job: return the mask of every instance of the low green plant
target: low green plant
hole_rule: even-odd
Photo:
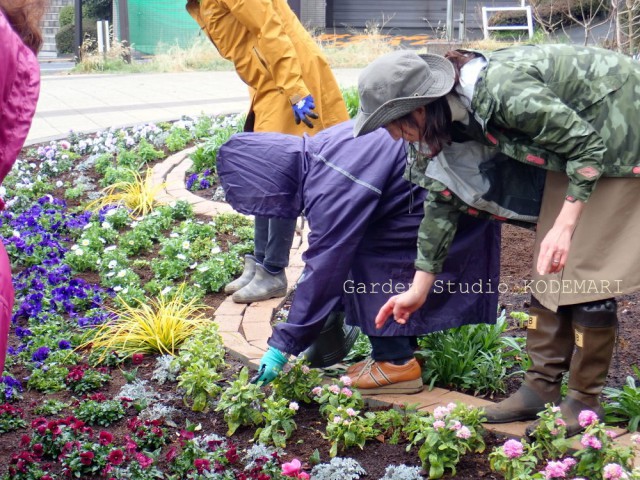
[[[94,369],[88,368],[84,365],[76,365],[70,369],[65,381],[67,386],[75,393],[81,394],[97,390],[107,383],[112,378],[108,373]]]
[[[103,401],[87,400],[78,405],[75,410],[75,414],[77,418],[91,425],[108,426],[125,416],[125,411],[122,403],[118,400],[107,400]]]
[[[104,189],[100,198],[90,203],[87,207],[90,210],[97,210],[107,205],[116,204],[121,204],[130,209],[132,216],[147,215],[152,211],[158,203],[156,197],[161,190],[165,187],[165,183],[159,184],[155,183],[152,177],[152,170],[148,169],[144,177],[137,172],[131,172],[131,178],[114,182],[109,182],[109,186]]]
[[[564,456],[568,452],[572,442],[566,438],[567,431],[566,425],[559,407],[551,404],[547,404],[545,410],[538,414],[539,420],[537,426],[531,436],[534,440],[537,447],[535,452],[540,460],[549,459],[558,459]]]
[[[264,420],[261,411],[259,407],[265,396],[260,387],[256,384],[249,383],[249,371],[245,366],[228,388],[223,391],[215,410],[223,412],[224,418],[228,426],[227,436],[233,435],[238,428],[242,426],[252,425],[256,426],[262,424]]]
[[[320,404],[320,413],[327,418],[331,413],[339,408],[344,410],[349,409],[359,410],[363,408],[364,402],[361,395],[358,390],[354,390],[350,389],[352,381],[351,378],[345,375],[340,378],[337,383],[318,385],[312,389],[312,393],[316,402]]]
[[[490,468],[494,471],[501,473],[506,479],[515,480],[530,480],[535,473],[538,460],[535,452],[535,448],[529,442],[521,442],[514,439],[509,439],[501,446],[496,448],[489,454]]]
[[[78,184],[77,186],[71,187],[66,189],[64,193],[65,198],[69,200],[76,200],[82,197],[82,196],[88,188],[85,184]]]
[[[364,359],[370,356],[372,348],[368,336],[361,332],[360,331],[353,346],[347,355],[344,359],[344,363],[353,363]]]
[[[319,370],[309,368],[308,363],[303,359],[297,359],[288,363],[274,380],[271,385],[277,397],[285,398],[295,401],[307,403],[311,403],[312,399],[312,389],[321,383],[322,376]]]
[[[365,418],[374,431],[376,438],[383,438],[384,442],[391,445],[395,445],[399,443],[402,437],[403,431],[411,415],[415,414],[417,410],[413,407],[409,407],[405,405],[400,409],[392,408],[385,410],[381,410],[373,412],[369,411],[364,414]]]
[[[27,386],[32,389],[45,393],[52,393],[66,389],[65,380],[69,372],[67,368],[57,365],[49,366],[48,371],[44,371],[41,369],[35,369],[31,374],[27,382]]]
[[[350,118],[354,118],[357,114],[359,109],[359,95],[357,87],[353,86],[354,87],[342,88],[341,92]]]
[[[494,324],[469,325],[431,334],[420,338],[419,342],[420,348],[416,355],[425,359],[423,370],[423,381],[431,387],[438,386],[477,393],[505,392],[505,378],[516,373],[512,371],[526,355],[522,347],[523,340],[503,335],[508,327],[504,312]]]
[[[27,425],[23,418],[24,416],[23,410],[9,404],[2,404],[0,407],[0,433],[5,433],[26,427]]]
[[[423,469],[429,471],[429,478],[441,478],[448,469],[454,478],[456,473],[456,467],[460,460],[461,456],[468,452],[480,453],[484,451],[485,445],[482,434],[482,411],[464,405],[451,403],[446,406],[436,407],[432,415],[425,416],[419,415],[414,415],[406,427],[405,431],[410,442],[407,451],[414,446],[419,446],[418,454],[422,462]]]
[[[254,439],[265,445],[272,445],[282,448],[286,448],[286,441],[290,438],[297,427],[293,419],[300,406],[295,402],[290,402],[286,397],[277,399],[273,394],[264,400],[262,407],[262,415],[264,419],[264,426],[257,429],[254,436]]]
[[[375,431],[370,424],[365,418],[359,415],[360,412],[351,408],[338,407],[338,408],[329,408],[330,412],[326,429],[326,435],[324,436],[331,444],[329,453],[330,457],[335,457],[339,451],[353,446],[357,446],[362,450],[367,440],[375,437]]]
[[[626,377],[625,385],[620,389],[612,387],[604,387],[603,392],[609,401],[604,404],[606,414],[605,418],[605,422],[610,423],[627,422],[627,428],[631,431],[638,431],[640,420],[640,387],[636,382],[640,377],[640,370],[637,365],[632,366],[635,377],[630,375]]]
[[[174,152],[185,149],[186,145],[192,140],[192,135],[187,129],[183,128],[176,127],[171,129],[165,141],[165,145],[170,152]]]
[[[135,150],[139,158],[145,163],[155,160],[162,159],[165,155],[163,151],[155,149],[147,140],[143,138],[138,144]]]
[[[65,409],[69,407],[69,404],[58,400],[52,399],[46,399],[39,405],[34,409],[34,413],[40,415],[47,415],[49,416],[56,415]]]

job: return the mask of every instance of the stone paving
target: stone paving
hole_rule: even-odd
[[[234,303],[229,295],[214,313],[214,321],[218,324],[220,333],[230,354],[255,371],[263,354],[268,348],[267,341],[272,331],[270,323],[274,313],[284,304],[284,297],[247,305]],[[154,167],[153,174],[154,181],[164,185],[159,197],[160,202],[168,202],[179,200],[187,200],[192,204],[196,213],[213,217],[219,213],[234,211],[227,203],[206,200],[188,191],[185,186],[185,175],[192,163],[188,156],[194,149],[189,149],[172,156]],[[419,404],[419,409],[432,412],[437,406],[459,401],[465,404],[480,407],[492,402],[461,393],[440,388],[425,389],[421,393],[410,395],[387,395],[365,396],[365,401],[371,406]],[[306,227],[294,241],[290,256],[290,264],[286,271],[291,289],[302,272],[304,265],[302,254],[308,246],[307,239],[309,231]],[[487,430],[512,437],[522,437],[529,422],[516,422],[504,424],[484,424]],[[622,444],[631,446],[630,434],[621,429],[614,429],[619,436],[618,441]],[[581,448],[577,439],[574,444],[574,448]],[[640,458],[636,458],[636,466],[640,466]]]

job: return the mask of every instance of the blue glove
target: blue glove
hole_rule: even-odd
[[[260,362],[258,373],[251,381],[251,383],[267,384],[276,378],[278,374],[283,368],[288,361],[281,351],[273,347],[270,347],[263,356]]]
[[[302,121],[308,128],[313,128],[313,125],[309,118],[318,119],[318,115],[311,110],[315,109],[315,103],[312,95],[309,95],[292,106],[294,114],[296,124],[298,124]]]

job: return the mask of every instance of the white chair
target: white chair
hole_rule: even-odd
[[[489,31],[494,30],[528,30],[529,39],[532,39],[533,35],[533,19],[531,5],[525,5],[525,0],[521,0],[521,6],[505,7],[482,7],[482,11],[483,31],[485,40],[489,38]],[[503,11],[523,11],[526,13],[527,25],[496,25],[488,26],[488,12],[501,12]]]

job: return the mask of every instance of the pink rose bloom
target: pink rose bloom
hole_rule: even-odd
[[[596,413],[590,410],[584,410],[580,412],[578,419],[581,426],[585,428],[594,423],[598,421],[598,417]]]
[[[619,464],[611,463],[604,466],[603,471],[603,478],[606,479],[617,480],[627,478],[627,476],[622,468]]]
[[[549,461],[543,473],[545,479],[562,478],[566,478],[566,472],[567,474],[568,467],[564,465],[564,463],[560,461]]]
[[[590,447],[599,450],[603,447],[600,441],[594,436],[590,434],[584,434],[581,440],[581,444],[586,447]]]
[[[468,427],[464,426],[463,425],[456,433],[456,437],[463,439],[467,439],[471,437],[471,433]]]
[[[445,427],[445,422],[441,420],[436,420],[433,424],[433,428],[437,430],[437,429],[441,429]]]
[[[344,386],[350,386],[352,385],[352,381],[351,377],[350,377],[346,375],[340,377],[340,382],[342,382]]]
[[[523,453],[523,446],[521,442],[513,439],[506,441],[503,447],[504,452],[506,456],[512,459],[515,458],[519,458]]]
[[[343,387],[340,392],[348,398],[350,398],[353,394],[352,390],[346,387]]]
[[[293,459],[291,462],[282,464],[282,475],[290,477],[297,477],[300,472],[301,468],[301,462],[297,459]]]

